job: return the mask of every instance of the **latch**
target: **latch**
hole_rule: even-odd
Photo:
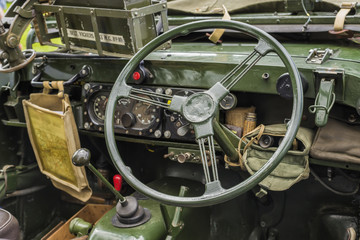
[[[327,124],[329,113],[333,106],[335,102],[336,96],[334,91],[335,87],[335,79],[327,80],[325,78],[321,79],[319,90],[315,100],[315,104],[310,106],[308,111],[314,114],[315,114],[315,122],[316,126],[321,127],[325,126]]]
[[[319,67],[314,70],[315,80],[315,89],[317,92],[317,94],[314,105],[310,106],[309,109],[310,112],[315,114],[315,123],[318,127],[322,127],[326,125],[328,118],[329,113],[335,102],[336,101],[344,101],[344,97],[345,81],[345,74],[344,69],[330,68],[323,68]]]
[[[323,63],[329,59],[329,57],[333,55],[333,50],[326,48],[325,50],[316,48],[309,50],[309,54],[305,61],[306,61],[306,63],[318,64],[322,64]]]

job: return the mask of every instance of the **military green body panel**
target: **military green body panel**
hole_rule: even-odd
[[[115,208],[106,213],[94,226],[89,236],[89,240],[102,239],[131,239],[152,240],[165,239],[167,235],[170,236],[174,236],[175,232],[169,232],[170,226],[174,219],[175,207],[166,205],[162,205],[158,202],[150,199],[139,200],[139,204],[145,208],[149,209],[151,213],[151,219],[146,224],[131,228],[116,228],[111,225],[111,220],[115,213]],[[209,216],[209,208],[183,208],[179,218],[181,227],[176,234],[177,238],[182,240],[207,238],[208,234],[208,227],[207,220]],[[177,178],[167,177],[149,183],[149,185],[156,189],[159,189],[172,195],[178,195],[181,186],[185,186],[190,190],[185,194],[191,196],[198,195],[204,190],[202,184],[197,182]],[[141,196],[140,199],[145,197]]]
[[[95,226],[91,232],[89,236],[89,240],[93,240],[108,239],[110,240],[115,239],[135,239],[139,240],[142,239],[147,240],[151,240],[164,239],[166,235],[166,228],[165,223],[162,216],[160,206],[157,202],[150,200],[140,201],[138,202],[145,208],[150,209],[151,213],[151,218],[148,222],[143,225],[133,228],[117,228],[111,225],[111,220],[115,214],[115,208],[106,213]]]
[[[145,65],[155,77],[146,82],[150,85],[183,87],[207,89],[215,83],[241,61],[252,51],[256,44],[251,43],[224,43],[220,45],[214,45],[210,43],[173,43],[171,49],[164,51],[157,51],[149,55],[145,60]],[[345,78],[344,101],[339,102],[350,106],[355,107],[357,99],[360,97],[356,90],[360,88],[360,75],[357,70],[360,68],[360,61],[356,52],[353,48],[334,44],[323,44],[325,43],[313,44],[294,43],[288,44],[284,43],[284,46],[291,55],[300,72],[305,76],[309,83],[309,87],[306,93],[304,94],[306,98],[316,98],[315,80],[314,71],[320,67],[323,69],[339,69],[344,70]],[[43,80],[54,80],[52,79],[65,80],[77,72],[74,69],[79,69],[85,64],[90,65],[93,69],[93,74],[85,81],[94,82],[100,82],[113,83],[121,69],[126,63],[125,59],[86,57],[84,58],[73,58],[70,67],[66,59],[57,58],[48,60],[49,71],[46,67],[43,76]],[[272,54],[268,54],[232,89],[232,91],[277,94],[275,86],[278,78],[286,71],[282,64],[278,62],[278,57]],[[334,49],[334,55],[321,65],[305,63],[305,60],[310,50],[315,48],[327,48]],[[265,82],[262,78],[262,74],[266,72],[270,75],[269,79]],[[29,72],[28,81],[33,77]],[[106,76],[102,73],[106,71]],[[103,64],[99,64],[101,60]]]

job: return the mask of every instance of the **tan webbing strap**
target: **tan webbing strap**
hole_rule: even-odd
[[[58,89],[59,90],[58,95],[59,98],[64,98],[64,90],[63,81],[52,81],[51,83],[51,87],[49,81],[44,81],[43,84],[44,90],[43,88],[43,93],[48,94],[50,90],[54,89]]]
[[[216,44],[219,40],[225,31],[225,29],[215,29],[211,35],[210,35],[208,39],[214,43]],[[224,14],[224,15],[222,19],[225,20],[231,20],[231,18],[225,6],[223,4]]]
[[[245,171],[246,170],[245,166],[243,162],[243,156],[241,152],[241,146],[247,136],[252,135],[254,132],[259,131],[257,135],[251,138],[249,142],[247,143],[242,151],[244,153],[248,147],[252,145],[255,141],[256,145],[263,134],[265,129],[265,126],[262,124],[256,128],[242,137],[239,142],[238,147],[239,161],[236,163],[229,161],[228,157],[225,155],[224,161],[230,166],[236,167],[240,167],[241,169]]]
[[[355,7],[356,3],[357,2],[343,2],[340,7],[341,8],[339,12],[337,13],[336,18],[334,24],[334,31],[342,31],[344,28],[345,19],[348,14],[351,10],[351,9]]]
[[[44,81],[43,83],[43,87],[47,89],[53,89],[51,85],[50,87],[49,81]]]
[[[52,86],[54,89],[58,89],[59,90],[58,95],[59,98],[63,98],[64,96],[64,88],[63,83],[65,82],[61,81],[54,81],[53,83],[52,81]]]
[[[44,89],[43,87],[43,93],[45,94],[49,94],[51,89],[54,89],[50,86],[49,81],[44,81],[43,84]]]

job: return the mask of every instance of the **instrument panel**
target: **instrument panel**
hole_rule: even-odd
[[[137,136],[175,140],[191,141],[195,141],[195,135],[191,125],[179,114],[145,102],[127,98],[122,98],[117,101],[114,117],[114,129],[115,133],[133,136]],[[104,128],[105,112],[108,99],[112,86],[111,84],[87,83],[83,87],[83,129],[93,131],[103,132]],[[141,86],[132,86],[134,87],[146,90],[169,95],[178,94],[176,95],[188,96],[200,90],[188,90],[173,88],[147,87]],[[150,97],[143,95],[138,96],[150,98]]]

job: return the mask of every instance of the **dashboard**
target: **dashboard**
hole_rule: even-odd
[[[188,121],[179,114],[141,101],[126,98],[122,98],[117,101],[114,117],[115,133],[133,136],[137,136],[160,139],[166,139],[188,141],[195,141],[195,133]],[[104,128],[104,124],[106,107],[112,84],[90,83],[86,83],[83,87],[83,121],[84,119],[83,129],[93,131],[103,132]],[[193,89],[169,88],[165,88],[149,86],[132,86],[144,90],[171,95],[175,94],[183,96],[188,96],[201,90]]]
[[[178,140],[188,142],[195,142],[195,133],[191,124],[180,114],[142,101],[126,98],[122,98],[117,101],[114,117],[114,129],[115,133],[131,136],[143,137],[170,140]],[[104,132],[104,127],[105,113],[109,95],[113,85],[100,83],[86,83],[83,87],[82,91],[83,101],[83,129],[91,131]],[[132,87],[159,93],[163,93],[170,96],[174,95],[183,96],[189,96],[197,92],[204,91],[197,89],[193,89],[146,86],[135,85]],[[235,95],[229,93],[220,103],[220,110],[228,110],[236,106],[237,100]],[[142,97],[151,98],[148,96],[138,95]],[[160,99],[152,99],[158,101]]]

